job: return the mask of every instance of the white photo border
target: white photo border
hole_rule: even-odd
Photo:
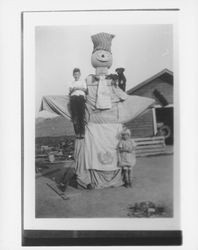
[[[22,54],[23,58],[22,60],[23,76],[22,91],[23,97],[22,106],[23,132],[24,136],[23,141],[23,167],[22,171],[24,179],[23,180],[23,226],[24,230],[137,230],[180,230],[180,179],[179,146],[179,79],[178,48],[177,19],[178,9],[168,10],[148,10],[117,10],[73,11],[63,11],[59,12],[54,11],[48,12],[22,12],[22,37],[23,41]],[[35,218],[35,140],[35,35],[34,31],[36,26],[55,26],[64,25],[67,23],[74,25],[103,25],[112,24],[116,25],[149,24],[173,24],[174,30],[174,91],[174,107],[175,126],[176,128],[174,138],[175,142],[174,159],[174,214],[173,218],[153,219],[134,219],[129,218],[123,219],[119,218],[83,219],[77,218],[45,219]],[[108,18],[108,12],[111,12],[111,24]],[[92,18],[94,14],[94,19]]]

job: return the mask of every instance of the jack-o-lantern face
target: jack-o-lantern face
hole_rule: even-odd
[[[105,67],[110,68],[112,65],[113,60],[112,55],[110,52],[103,50],[98,50],[96,51],[92,54],[91,59],[92,66],[96,68],[99,67]]]

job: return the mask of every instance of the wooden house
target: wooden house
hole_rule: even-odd
[[[157,135],[161,135],[165,136],[166,144],[173,144],[173,111],[174,113],[173,106],[173,72],[167,69],[165,69],[160,72],[129,90],[126,92],[130,95],[137,95],[141,96],[148,97],[155,99],[155,102],[153,106],[149,108],[143,113],[135,119],[127,123],[126,126],[131,129],[134,138],[148,137],[152,137]]]

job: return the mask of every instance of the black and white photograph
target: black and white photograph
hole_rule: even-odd
[[[36,27],[35,33],[36,53],[36,104],[37,108],[35,130],[35,156],[36,218],[73,218],[77,217],[90,218],[103,217],[154,218],[173,217],[173,189],[174,125],[174,82],[173,59],[173,25],[159,24],[148,25],[110,26],[86,26]]]
[[[179,107],[178,94],[178,55],[177,12],[163,12],[101,11],[95,12],[74,11],[68,12],[23,13],[23,59],[24,119],[24,229],[67,230],[141,230],[179,230],[180,221],[179,152],[178,144],[179,124],[177,119]]]
[[[168,249],[197,250],[197,226],[198,214],[197,179],[198,129],[197,107],[198,77],[197,73],[198,57],[197,0],[150,0],[130,1],[50,0],[46,1],[2,0],[0,4],[0,136],[1,140],[0,151],[0,249],[6,250],[33,249],[55,249],[62,247],[75,250],[87,246],[92,249]]]

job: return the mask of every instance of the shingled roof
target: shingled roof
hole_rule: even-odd
[[[166,81],[171,84],[173,84],[173,72],[165,68],[165,69],[156,74],[144,81],[140,83],[134,87],[128,90],[127,93],[128,95],[132,94],[137,90],[141,88],[152,81],[158,78],[162,78],[161,79]]]

